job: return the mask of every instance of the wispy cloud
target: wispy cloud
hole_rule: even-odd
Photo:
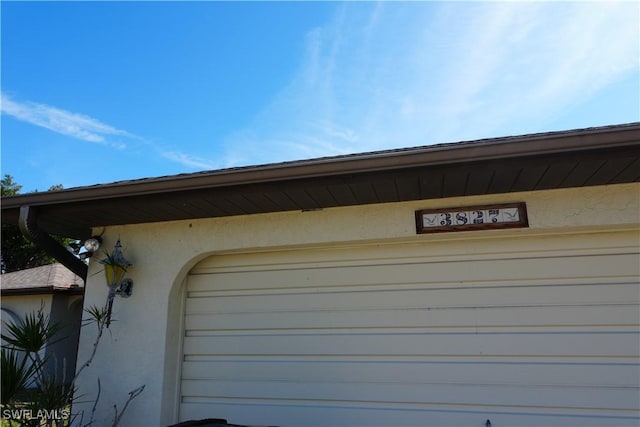
[[[462,3],[377,2],[373,3],[349,3],[340,8],[332,22],[308,32],[306,42],[306,53],[294,78],[248,127],[228,136],[226,142],[227,164],[255,163],[423,144],[541,130],[556,117],[587,100],[612,83],[638,74],[639,29],[637,4],[633,2],[487,2]]]
[[[118,149],[124,149],[128,147],[124,140],[135,145],[141,144],[150,152],[190,169],[212,169],[220,166],[210,160],[177,150],[167,149],[159,144],[138,136],[126,131],[106,124],[97,119],[81,114],[71,112],[48,105],[32,102],[18,102],[3,93],[1,97],[1,109],[2,113],[24,122],[47,129],[60,134],[80,140],[99,144]]]
[[[125,148],[125,143],[111,141],[108,137],[120,137],[135,138],[135,136],[125,131],[106,124],[94,118],[81,114],[71,112],[48,105],[32,102],[16,102],[4,93],[1,96],[0,104],[2,113],[6,114],[29,124],[45,128],[54,132],[81,140],[96,143],[108,145],[118,148]]]
[[[574,3],[491,3],[482,5],[474,12],[461,17],[471,23],[456,41],[457,50],[462,53],[455,56],[455,65],[446,84],[448,98],[442,97],[443,105],[463,107],[460,113],[443,117],[443,122],[452,134],[466,129],[478,132],[483,136],[495,133],[500,129],[526,127],[533,130],[573,107],[586,101],[603,88],[621,78],[638,73],[638,5],[633,3],[600,2]]]
[[[291,79],[255,117],[248,119],[249,125],[214,141],[198,151],[176,144],[172,146],[140,137],[89,116],[34,102],[19,102],[2,93],[2,113],[31,124],[80,140],[115,147],[133,146],[189,169],[207,169],[317,157],[381,149],[540,131],[557,117],[590,99],[612,84],[639,75],[639,5],[635,2],[596,2],[345,2],[336,7],[335,17],[324,25],[309,30],[303,42],[304,51],[298,67]]]

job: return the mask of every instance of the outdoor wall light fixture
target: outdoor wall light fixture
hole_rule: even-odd
[[[69,250],[75,254],[79,259],[84,260],[93,256],[93,254],[101,247],[102,240],[100,236],[93,236],[81,243],[79,242],[81,241],[69,243]]]
[[[89,252],[92,254],[96,252],[100,247],[102,242],[102,238],[99,236],[92,236],[92,237],[86,240],[83,245],[87,252]]]
[[[119,238],[112,252],[105,252],[106,257],[99,261],[104,267],[107,284],[109,288],[107,313],[106,326],[109,327],[110,323],[113,301],[116,295],[127,297],[131,295],[133,283],[131,279],[125,279],[124,276],[128,268],[132,265],[124,256],[122,252],[122,246]]]

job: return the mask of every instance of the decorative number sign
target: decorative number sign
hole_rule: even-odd
[[[525,203],[509,203],[511,204],[489,205],[441,209],[416,210],[416,226],[418,234],[444,232],[526,227],[528,227],[528,221]]]

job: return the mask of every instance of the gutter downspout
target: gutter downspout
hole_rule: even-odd
[[[35,209],[29,206],[21,206],[20,211],[18,225],[23,235],[78,276],[86,283],[88,268],[86,264],[76,257],[48,234],[39,228],[37,224],[37,213]]]

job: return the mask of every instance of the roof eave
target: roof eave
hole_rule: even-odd
[[[7,296],[30,295],[49,295],[54,294],[77,295],[84,295],[84,287],[61,287],[45,286],[43,287],[19,288],[0,289],[0,295],[4,297]]]
[[[451,164],[473,160],[496,160],[514,157],[559,153],[577,150],[589,150],[637,145],[640,140],[640,122],[627,124],[558,132],[553,132],[442,144],[404,149],[349,155],[220,170],[119,182],[55,191],[8,196],[2,199],[2,210],[24,206],[36,206],[57,203],[66,203],[171,192],[289,180],[314,178],[434,165]]]

